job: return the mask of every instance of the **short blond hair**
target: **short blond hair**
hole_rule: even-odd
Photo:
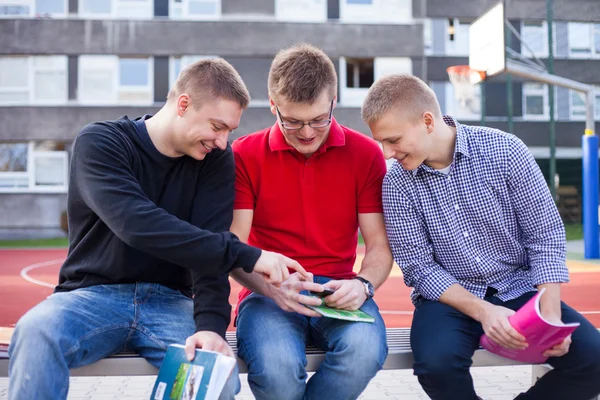
[[[273,60],[269,73],[268,82],[268,90],[272,99],[276,101],[281,97],[293,103],[304,104],[314,104],[326,89],[332,100],[337,93],[337,75],[331,59],[321,50],[314,46],[307,44],[298,44],[280,51]]]
[[[378,79],[370,88],[362,106],[362,117],[367,126],[376,122],[385,114],[393,108],[398,108],[411,123],[417,123],[426,111],[432,112],[434,117],[438,118],[442,116],[440,106],[434,91],[423,81],[417,77],[407,74],[393,74]]]
[[[219,99],[231,100],[239,104],[241,108],[245,109],[248,105],[250,101],[250,95],[246,86],[237,71],[228,62],[221,58],[211,58],[197,61],[184,68],[180,73],[173,87],[169,92],[167,97],[167,101],[175,101],[181,94],[185,93],[190,96],[192,105],[195,109],[199,108],[204,101],[213,101]]]

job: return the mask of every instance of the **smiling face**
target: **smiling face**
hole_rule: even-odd
[[[427,161],[430,155],[430,152],[433,115],[428,112],[424,113],[423,117],[416,122],[402,116],[402,113],[392,109],[386,113],[376,121],[369,125],[374,139],[382,144],[384,155],[386,159],[394,159],[398,161],[405,170],[414,170]]]
[[[332,100],[328,91],[324,90],[315,102],[311,104],[301,104],[289,102],[284,97],[280,97],[276,104],[271,98],[271,111],[276,116],[281,131],[287,143],[288,144],[306,157],[309,157],[319,149],[327,139],[331,124],[332,113],[335,106],[335,99]],[[301,127],[299,130],[293,128]]]
[[[185,154],[197,160],[203,160],[213,149],[218,148],[224,150],[227,146],[229,133],[238,127],[243,110],[239,103],[231,100],[220,99],[204,102],[198,109],[192,106],[188,96],[184,94],[179,97],[177,112],[178,116],[173,124],[172,148],[179,154]]]

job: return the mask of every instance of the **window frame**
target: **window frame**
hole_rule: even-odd
[[[569,58],[577,58],[588,59],[595,55],[594,36],[594,28],[593,24],[582,22],[568,22],[568,50]],[[573,50],[578,48],[572,46],[574,45],[572,31],[576,28],[582,29],[585,28],[584,37],[587,36],[589,41],[589,49],[585,51],[582,47],[578,52]],[[576,36],[579,38],[579,35]]]
[[[174,0],[169,0],[169,19],[180,20],[208,21],[212,21],[221,19],[222,11],[222,0],[203,0],[201,1],[207,2],[211,2],[215,3],[216,7],[216,11],[214,15],[202,14],[190,14],[189,10],[189,6],[190,2],[199,1],[199,0],[181,0],[179,3]],[[172,12],[177,8],[181,8],[181,17],[175,17]],[[179,5],[175,4],[178,3]]]
[[[524,82],[522,89],[522,110],[523,120],[530,120],[534,121],[547,120],[549,119],[549,92],[547,84],[543,84],[536,82]],[[540,115],[536,114],[527,114],[527,96],[542,96],[542,102],[543,114]],[[542,88],[532,88],[532,85],[542,85]]]
[[[12,58],[15,59],[21,59],[26,62],[23,67],[24,72],[27,77],[27,84],[23,86],[0,87],[0,93],[20,93],[25,95],[26,100],[10,101],[0,102],[0,106],[33,105],[62,105],[68,103],[68,61],[67,56],[60,55],[36,56],[31,55],[19,56],[5,55],[7,56],[0,56],[0,60]],[[59,98],[38,100],[36,97],[36,72],[55,72],[57,71],[62,73],[61,84],[62,91]],[[43,66],[36,65],[35,60],[41,60],[45,61]]]
[[[536,24],[540,23],[541,27],[536,26],[536,28],[541,30],[542,38],[542,44],[543,48],[536,54],[534,50],[534,55],[538,58],[547,58],[549,53],[548,42],[548,29],[546,21],[528,20],[522,20],[521,23],[521,32],[520,32],[523,43],[524,42],[529,46],[530,41],[527,40],[526,35],[527,30],[533,29],[535,27],[525,25],[530,24]],[[533,58],[529,51],[526,47],[522,45],[521,48],[521,55],[528,58]],[[556,28],[552,31],[555,32]]]
[[[37,4],[39,0],[0,0],[0,7],[5,6],[29,6],[29,14],[22,14],[8,15],[0,14],[0,19],[34,18],[41,15],[37,12]],[[60,13],[53,13],[43,14],[53,18],[66,18],[68,14],[68,0],[61,0],[64,6],[64,12]]]
[[[68,160],[69,156],[67,150],[44,150],[40,151],[34,149],[35,145],[34,141],[27,142],[27,164],[26,171],[0,171],[0,177],[4,179],[13,177],[23,179],[27,181],[27,187],[22,186],[18,187],[0,187],[0,193],[67,193],[69,180],[69,169]],[[61,161],[63,185],[40,185],[36,184],[36,160],[42,157],[47,157],[59,159]]]
[[[78,16],[83,19],[122,19],[145,20],[154,19],[154,0],[106,0],[110,5],[110,13],[88,13],[83,11],[84,9],[83,4],[87,1],[100,1],[98,0],[78,0]],[[133,6],[134,10],[126,9]],[[121,11],[124,7],[127,12]]]
[[[275,0],[275,20],[283,22],[309,23],[327,22],[328,18],[327,9],[327,0],[320,0],[322,3],[318,3],[313,0]],[[289,9],[288,7],[293,7]]]
[[[78,79],[79,85],[77,93],[77,102],[82,105],[105,106],[113,106],[130,105],[134,106],[143,105],[150,105],[154,104],[154,57],[120,57],[116,55],[80,55],[78,62]],[[97,100],[94,98],[86,98],[82,97],[82,93],[86,93],[85,87],[82,89],[85,73],[88,68],[85,64],[101,65],[100,71],[105,70],[112,73],[112,79],[110,100]],[[148,61],[148,85],[142,88],[136,86],[120,85],[120,60],[123,58],[140,58]],[[148,93],[148,100],[132,101],[119,100],[122,93],[128,91],[134,93]]]
[[[583,106],[574,104],[574,100],[576,96],[586,96],[581,93],[573,90],[569,90],[569,119],[577,121],[580,120],[585,120],[587,109],[586,111],[585,98],[583,102]],[[583,111],[583,114],[578,115],[574,114],[575,110]]]
[[[410,24],[414,23],[412,5],[412,0],[366,0],[370,3],[354,3],[355,0],[339,0],[339,21],[343,23],[377,24],[381,23],[388,24]],[[396,4],[399,9],[395,10]]]
[[[461,22],[458,18],[454,18],[454,40],[450,41],[449,35],[445,34],[445,56],[469,56],[470,46],[469,30],[471,23],[469,22]],[[445,31],[449,32],[449,20],[445,19]],[[461,44],[457,44],[459,40]]]
[[[118,57],[117,70],[117,105],[137,105],[139,104],[144,105],[152,104],[154,101],[154,57]],[[121,85],[121,61],[125,59],[142,59],[147,61],[147,69],[148,81],[145,86],[137,85]],[[147,93],[149,100],[143,100],[130,102],[120,100],[120,96],[126,92],[138,94],[143,94]]]

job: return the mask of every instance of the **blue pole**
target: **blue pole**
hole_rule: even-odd
[[[583,152],[582,156],[583,184],[583,223],[584,245],[584,258],[589,259],[600,258],[599,244],[598,196],[598,137],[590,131],[586,130],[586,134],[582,138],[582,148]]]

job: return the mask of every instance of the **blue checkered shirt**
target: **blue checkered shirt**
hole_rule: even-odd
[[[386,175],[383,185],[383,202],[386,227],[394,258],[402,270],[406,286],[414,288],[411,295],[414,304],[420,296],[435,301],[452,285],[457,283],[478,297],[483,298],[489,286],[498,290],[497,296],[504,301],[516,298],[540,284],[568,282],[568,270],[565,264],[566,246],[564,227],[541,171],[524,143],[515,136],[496,129],[458,124],[452,117],[444,116],[445,123],[456,128],[456,139],[454,156],[448,173],[444,174],[423,164],[414,171],[405,170],[396,161]]]

